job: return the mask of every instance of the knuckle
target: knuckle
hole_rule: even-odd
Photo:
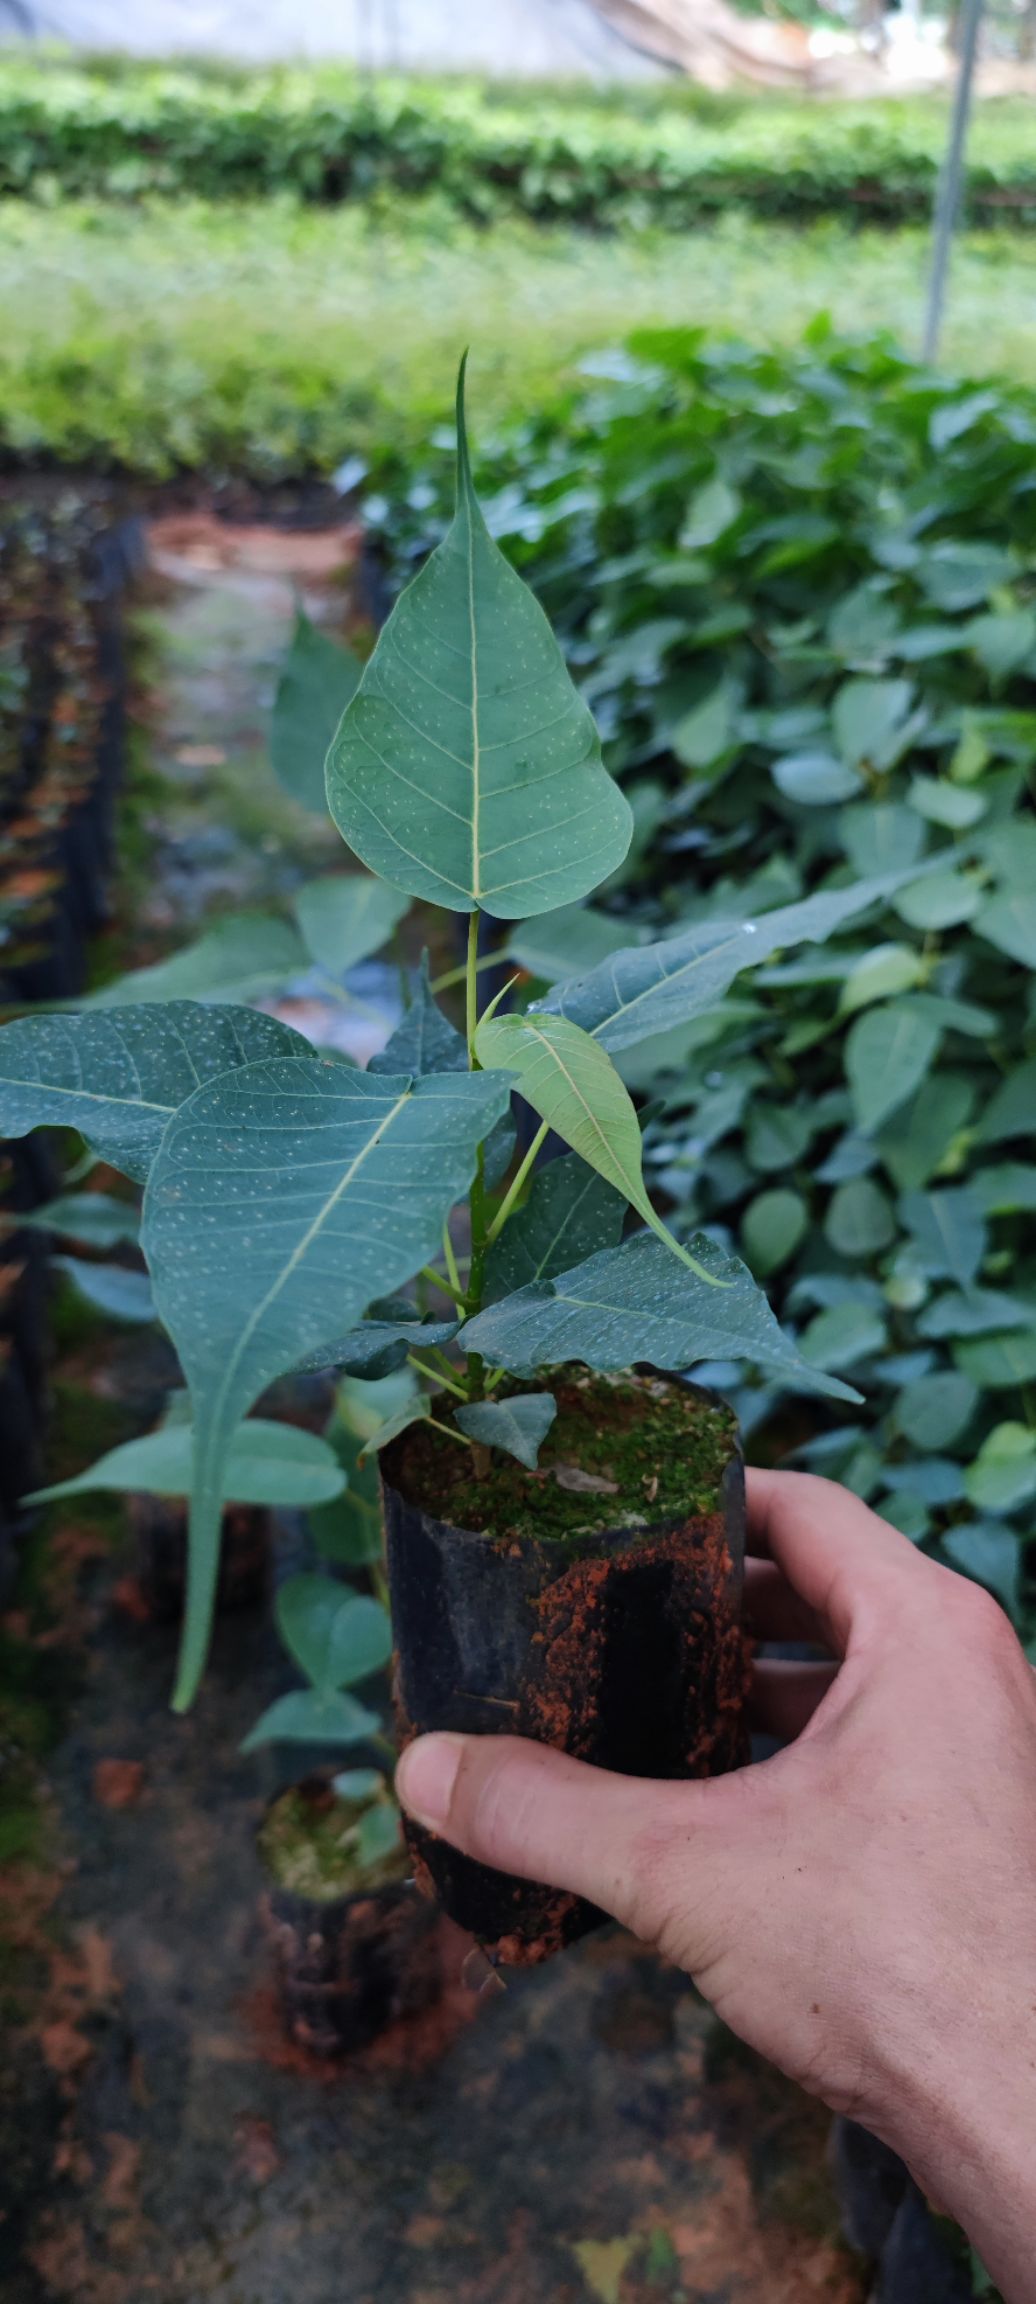
[[[951,1569],[942,1569],[940,1573],[941,1582],[939,1595],[941,1616],[948,1629],[953,1629],[970,1650],[999,1655],[1015,1648],[1015,1635],[1003,1607],[984,1587]]]

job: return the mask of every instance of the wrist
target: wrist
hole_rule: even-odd
[[[883,2082],[875,2130],[904,2160],[931,2202],[961,2225],[1009,2304],[1036,2304],[1036,1991],[1030,1977],[1011,1998],[997,1981],[998,2010],[980,1999],[948,2026],[943,2003],[908,2056],[895,2055],[896,2072]]]

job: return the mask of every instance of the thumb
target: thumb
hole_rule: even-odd
[[[416,1739],[402,1754],[395,1777],[399,1800],[416,1821],[444,1837],[465,1854],[488,1865],[584,1897],[652,1943],[670,1932],[681,1872],[686,1882],[688,1853],[701,1834],[713,1841],[711,1824],[722,1782],[662,1782],[611,1774],[536,1743],[512,1737],[476,1736],[440,1732]]]

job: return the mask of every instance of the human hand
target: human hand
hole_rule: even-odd
[[[587,1897],[688,1971],[725,2023],[802,2085],[874,2132],[904,2157],[918,2181],[962,2222],[1010,2304],[1035,2304],[1036,2284],[1036,1678],[1002,1610],[986,1593],[923,1555],[846,1490],[804,1474],[749,1473],[750,1559],[746,1579],[746,1623],[760,1639],[817,1642],[833,1661],[813,1664],[756,1663],[753,1704],[758,1724],[792,1740],[771,1759],[712,1781],[660,1782],[614,1776],[522,1739],[433,1734],[409,1746],[396,1773],[399,1795],[413,1816],[480,1861]]]

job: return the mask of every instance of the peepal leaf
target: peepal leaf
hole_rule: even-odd
[[[257,1506],[306,1508],[331,1501],[346,1489],[346,1476],[328,1442],[304,1430],[257,1417],[240,1425],[228,1448],[222,1501]],[[191,1490],[193,1467],[193,1432],[189,1425],[174,1423],[113,1449],[80,1475],[37,1492],[25,1501],[36,1503],[97,1490],[185,1497]]]
[[[383,1050],[371,1058],[368,1067],[370,1073],[406,1072],[416,1076],[434,1072],[459,1072],[468,1069],[468,1054],[464,1038],[439,1007],[430,990],[428,956],[426,952],[412,989],[411,1002]]]
[[[557,1414],[556,1401],[551,1393],[530,1393],[499,1401],[481,1401],[456,1408],[455,1420],[461,1431],[478,1443],[503,1450],[528,1469],[536,1470],[540,1448]]]
[[[83,1299],[109,1318],[131,1324],[148,1324],[156,1320],[157,1314],[149,1279],[145,1272],[113,1264],[96,1263],[61,1254],[53,1261],[64,1272]]]
[[[241,1753],[247,1754],[267,1743],[281,1742],[310,1744],[321,1743],[346,1747],[367,1741],[381,1733],[381,1722],[378,1716],[346,1692],[319,1693],[311,1688],[289,1692],[269,1706],[240,1745]]]
[[[275,1610],[278,1629],[288,1649],[312,1686],[324,1695],[366,1679],[383,1666],[391,1654],[392,1640],[388,1614],[383,1605],[372,1598],[353,1594],[348,1587],[320,1574],[302,1573],[288,1578],[278,1591]]]
[[[422,1319],[415,1306],[404,1297],[373,1301],[368,1316],[344,1336],[321,1348],[300,1365],[295,1374],[332,1367],[353,1378],[376,1381],[402,1367],[409,1351],[419,1347],[440,1346],[454,1338],[460,1325],[459,1318],[439,1320],[433,1316]]]
[[[538,1015],[550,1013],[567,1016],[612,1052],[683,1023],[715,1007],[740,971],[770,958],[775,952],[805,941],[822,942],[848,920],[917,877],[917,866],[814,895],[746,921],[708,921],[672,937],[620,952],[583,975],[554,988],[531,1012]]]
[[[91,1011],[178,1000],[245,1002],[278,989],[309,965],[306,950],[294,927],[288,921],[256,913],[240,913],[221,921],[168,959],[131,972],[87,998],[81,1005]]]
[[[370,1073],[407,1072],[417,1076],[432,1072],[466,1072],[469,1064],[466,1041],[440,1009],[431,992],[428,976],[428,956],[425,952],[410,1005],[382,1052],[372,1058],[367,1068]],[[515,1127],[509,1107],[488,1135],[484,1149],[486,1183],[492,1190],[499,1182],[509,1166],[514,1153]]]
[[[18,1212],[18,1229],[29,1228],[96,1248],[104,1248],[136,1242],[139,1235],[139,1211],[133,1203],[90,1191],[59,1196],[31,1213]]]
[[[856,1126],[873,1133],[912,1095],[926,1075],[939,1046],[940,1034],[936,1023],[901,1003],[873,1008],[858,1017],[847,1037],[845,1060]]]
[[[535,1173],[526,1203],[511,1215],[489,1251],[485,1273],[485,1302],[491,1302],[517,1289],[555,1276],[603,1249],[615,1246],[621,1237],[625,1211],[624,1197],[576,1154],[571,1153],[551,1161]]]
[[[134,1008],[126,1013],[25,1017],[0,1030],[0,1135],[17,1138],[40,1124],[76,1128],[99,1158],[137,1181],[145,1181],[166,1124],[176,1109],[203,1083],[262,1058],[306,1053],[309,1048],[297,1033],[274,1019],[247,1009],[176,1002]]]
[[[302,611],[297,613],[291,645],[283,664],[275,698],[270,729],[270,760],[279,783],[302,807],[321,816],[326,816],[325,759],[337,726],[359,683],[361,666],[351,652],[319,629]]]
[[[320,968],[337,979],[383,946],[409,908],[409,898],[384,882],[357,873],[329,875],[304,885],[294,897],[294,912],[309,954]]]
[[[509,1068],[516,1074],[524,1097],[550,1126],[636,1210],[682,1262],[691,1261],[654,1211],[643,1181],[640,1123],[628,1092],[605,1049],[568,1018],[539,1014],[487,1016],[477,1030],[475,1046],[480,1061],[487,1067]]]
[[[406,1281],[437,1249],[444,1220],[473,1175],[477,1146],[508,1101],[509,1081],[489,1073],[377,1078],[311,1057],[249,1066],[195,1093],[170,1122],[148,1184],[142,1234],[159,1312],[177,1347],[194,1406],[196,1453],[184,1641],[175,1704],[182,1709],[194,1694],[207,1649],[218,1554],[218,1506],[230,1434],[266,1386],[355,1323],[372,1297]]]
[[[745,1359],[773,1371],[792,1387],[855,1402],[859,1395],[808,1364],[783,1333],[746,1267],[700,1234],[690,1244],[710,1280],[676,1266],[663,1244],[643,1231],[551,1281],[527,1287],[482,1311],[463,1331],[463,1347],[516,1374],[528,1375],[544,1364],[576,1359],[597,1370],[623,1369],[640,1360],[662,1370],[682,1370],[704,1360]]]
[[[378,641],[327,757],[327,802],[342,836],[369,867],[411,893],[464,913],[478,908],[509,920],[551,910],[588,893],[623,861],[632,835],[632,811],[604,767],[594,721],[569,676],[547,620],[538,603],[489,535],[473,488],[465,433],[462,365],[457,394],[458,469],[456,515],[443,541],[399,599]]]

